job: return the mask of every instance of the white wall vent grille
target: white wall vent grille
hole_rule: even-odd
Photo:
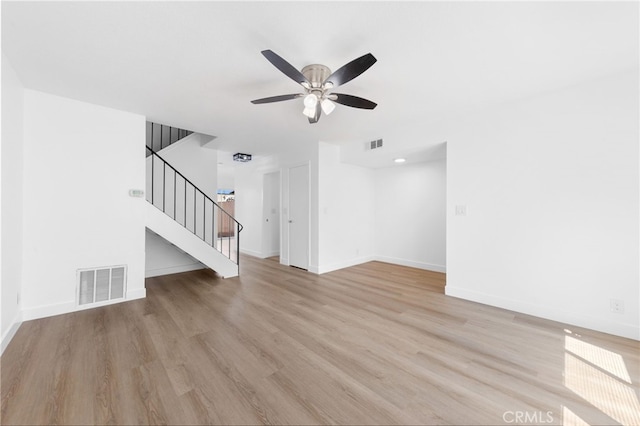
[[[124,298],[126,293],[126,266],[114,266],[110,267],[84,269],[78,270],[77,301],[79,305],[104,302],[111,300]]]
[[[383,140],[381,139],[376,139],[378,140],[373,140],[369,142],[366,143],[366,149],[371,150],[381,148],[383,145]]]

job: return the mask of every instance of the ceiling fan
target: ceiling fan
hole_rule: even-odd
[[[254,104],[260,104],[284,101],[304,97],[304,107],[303,114],[307,116],[310,124],[317,123],[322,112],[328,115],[334,110],[336,103],[351,107],[363,109],[373,109],[378,105],[370,100],[351,95],[329,92],[334,88],[350,81],[371,67],[377,60],[370,52],[348,63],[332,73],[328,67],[318,64],[307,65],[299,71],[277,54],[270,50],[265,50],[261,52],[269,62],[290,78],[300,84],[305,89],[304,93],[289,94],[258,99],[250,101]]]

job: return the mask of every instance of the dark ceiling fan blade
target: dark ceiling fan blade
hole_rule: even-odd
[[[377,60],[370,52],[352,61],[335,71],[327,78],[323,84],[330,82],[332,83],[334,87],[347,83],[364,72],[374,64]]]
[[[283,73],[293,80],[300,84],[305,83],[310,86],[310,82],[302,73],[281,57],[272,51],[270,50],[265,50],[261,52],[265,57],[270,62]]]
[[[286,95],[282,95],[252,100],[251,103],[255,104],[259,104],[277,102],[295,99],[304,96],[303,94],[290,94]]]
[[[313,118],[309,117],[309,123],[312,124],[316,123],[318,122],[321,115],[321,106],[319,101],[317,104],[316,102],[316,107],[315,114]]]
[[[331,93],[330,99],[337,103],[347,106],[357,108],[364,109],[368,109],[372,110],[378,105],[370,100],[351,95],[335,93]]]

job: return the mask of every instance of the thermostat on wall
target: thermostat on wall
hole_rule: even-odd
[[[142,198],[144,195],[144,191],[139,189],[130,189],[129,192],[129,196],[131,197]]]

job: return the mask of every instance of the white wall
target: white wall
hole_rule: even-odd
[[[147,230],[145,236],[145,277],[153,277],[163,275],[183,272],[205,268],[206,266],[201,263],[163,238],[152,232]]]
[[[23,288],[22,299],[24,320],[76,310],[76,269],[124,264],[128,266],[127,299],[144,297],[145,253],[145,199],[128,197],[129,188],[143,189],[145,185],[145,117],[30,90],[25,90],[24,107],[24,123]]]
[[[313,272],[322,273],[362,263],[373,259],[374,251],[374,237],[377,233],[374,227],[374,217],[376,213],[374,178],[374,170],[340,163],[340,146],[319,142],[319,233],[319,260]]]
[[[225,164],[223,165],[218,165],[217,174],[218,189],[231,190],[235,190],[235,176],[233,166]],[[221,153],[218,153],[219,158]]]
[[[638,69],[630,72],[488,110],[448,124],[448,149],[447,294],[640,340],[639,277],[639,150]],[[610,312],[610,298],[625,301],[624,314]],[[455,205],[467,205],[468,216],[453,216]]]
[[[201,134],[193,133],[184,139],[173,144],[162,150],[160,154],[164,159],[194,184],[211,199],[217,201],[218,177],[218,154],[217,150],[203,147],[202,145],[213,138]]]
[[[21,319],[19,298],[21,289],[22,277],[22,264],[23,190],[23,86],[3,53],[2,58],[2,117],[1,164],[1,224],[0,230],[2,238],[0,263],[1,275],[1,322],[2,350],[6,347],[20,324]]]
[[[375,170],[375,250],[376,260],[446,273],[446,159],[419,163],[407,163]]]

